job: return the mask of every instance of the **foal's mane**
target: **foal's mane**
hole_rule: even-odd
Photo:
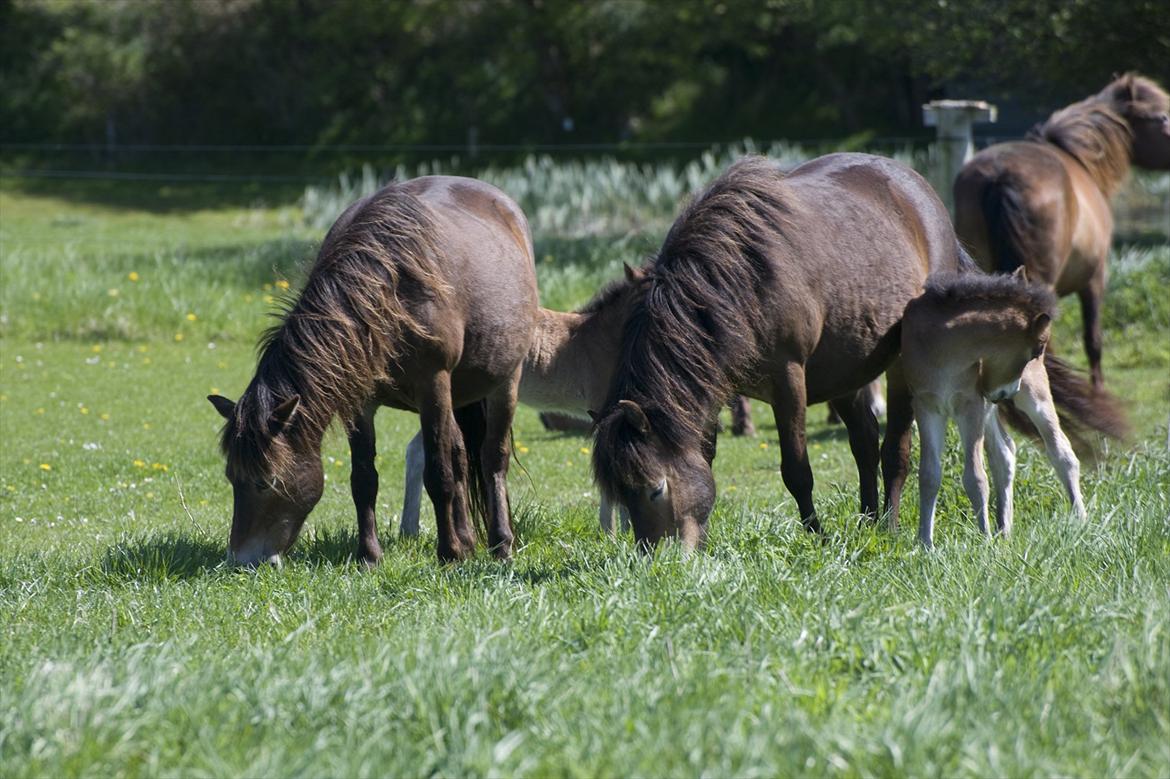
[[[1170,97],[1153,81],[1132,72],[1117,78],[1098,94],[1059,110],[1028,134],[1029,138],[1053,144],[1075,158],[1083,165],[1099,188],[1108,196],[1112,196],[1128,174],[1131,164],[1133,134],[1129,121],[1133,118],[1165,112],[1170,104]]]
[[[264,478],[283,469],[291,455],[313,445],[338,413],[347,425],[367,402],[399,353],[405,334],[429,337],[413,312],[422,300],[445,298],[451,291],[438,273],[434,221],[427,205],[395,183],[351,207],[330,230],[299,296],[286,304],[279,323],[265,332],[258,343],[259,360],[256,373],[222,433],[221,444],[230,469],[243,477]],[[277,406],[296,394],[301,398],[294,418],[279,438],[273,438],[270,421]]]
[[[644,294],[638,296],[626,321],[621,359],[606,404],[611,411],[620,399],[633,400],[644,409],[656,434],[671,448],[679,449],[702,437],[709,414],[731,394],[733,385],[750,371],[757,356],[764,306],[760,295],[774,273],[768,259],[791,216],[787,187],[777,166],[763,157],[747,157],[733,165],[687,205],[670,230],[657,256],[645,267]],[[598,430],[598,449],[608,443],[619,448],[630,434],[624,425],[602,423]]]
[[[926,282],[924,292],[912,304],[931,306],[942,310],[955,309],[966,309],[976,306],[985,306],[999,309],[1014,308],[1023,312],[1029,321],[1043,312],[1053,317],[1056,306],[1056,297],[1046,285],[1031,283],[1013,275],[995,274],[986,274],[976,271],[955,273],[947,272],[933,274]]]

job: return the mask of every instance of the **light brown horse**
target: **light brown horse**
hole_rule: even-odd
[[[656,257],[647,265],[641,293],[626,323],[621,356],[597,429],[593,458],[596,479],[604,492],[629,508],[637,537],[644,546],[673,534],[692,547],[703,541],[716,492],[710,464],[715,455],[713,416],[733,388],[772,405],[780,439],[782,476],[808,529],[820,530],[812,499],[813,478],[805,447],[806,403],[831,401],[845,422],[859,474],[862,513],[877,516],[878,425],[862,389],[888,367],[898,354],[901,313],[932,272],[957,269],[959,249],[946,209],[923,177],[890,159],[857,154],[835,154],[813,160],[784,175],[773,162],[751,157],[735,163],[681,213]],[[882,453],[887,505],[900,494],[908,466],[911,413],[909,391],[890,371],[887,437]]]
[[[424,481],[438,520],[438,558],[457,561],[473,553],[476,536],[468,514],[479,507],[487,518],[488,542],[496,557],[509,557],[513,540],[506,487],[512,421],[523,360],[530,347],[538,313],[532,244],[527,222],[519,207],[495,187],[470,179],[436,176],[395,183],[351,206],[330,229],[302,292],[279,324],[262,339],[257,373],[237,403],[216,395],[208,398],[227,421],[221,440],[234,495],[230,556],[239,563],[275,562],[296,540],[304,521],[322,494],[321,440],[334,415],[346,424],[352,456],[351,487],[357,512],[359,559],[375,564],[382,556],[374,518],[378,479],[375,467],[374,413],[382,405],[419,412],[424,436]]]
[[[1030,279],[1050,285],[1059,296],[1076,293],[1081,302],[1085,345],[1094,386],[1102,385],[1100,308],[1107,278],[1107,261],[1114,226],[1109,202],[1133,165],[1154,170],[1170,170],[1170,97],[1154,81],[1129,73],[1113,81],[1098,94],[1056,112],[1022,141],[994,145],[980,152],[965,165],[954,183],[955,223],[959,237],[981,267],[988,271],[1008,272],[1025,265]]]

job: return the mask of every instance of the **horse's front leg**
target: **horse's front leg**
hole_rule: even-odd
[[[996,522],[998,532],[1005,536],[1009,535],[1012,528],[1014,512],[1013,501],[1013,488],[1015,465],[1015,445],[1000,423],[997,410],[993,407],[985,421],[985,448],[996,493]]]
[[[378,474],[375,466],[376,446],[375,430],[373,422],[377,406],[371,406],[352,420],[348,435],[351,457],[351,491],[357,513],[358,535],[357,558],[370,566],[379,562],[383,553],[378,539],[375,512],[378,489]]]
[[[424,440],[425,461],[424,472],[424,485],[433,505],[437,529],[437,556],[443,562],[463,560],[474,553],[474,540],[469,538],[466,498],[467,464],[462,435],[454,417],[450,389],[450,372],[443,370],[435,373],[420,389],[420,417]]]
[[[425,461],[423,434],[421,429],[407,445],[405,453],[404,480],[404,493],[400,527],[400,535],[404,537],[418,537]]]
[[[813,475],[807,454],[805,417],[807,401],[804,368],[799,363],[791,362],[785,365],[781,373],[773,379],[773,409],[781,451],[781,474],[786,487],[796,500],[802,523],[806,530],[819,533],[822,529],[816,514],[812,498],[813,488]]]
[[[985,420],[989,412],[988,405],[981,397],[970,397],[959,405],[957,419],[964,455],[963,485],[972,507],[978,527],[983,534],[989,534],[988,515],[988,499],[989,495],[988,482],[983,460],[983,445]]]
[[[938,494],[941,484],[943,447],[945,442],[946,416],[917,399],[914,404],[914,414],[918,425],[920,441],[919,486],[919,528],[918,539],[927,550],[933,547],[933,527]]]
[[[857,467],[859,478],[860,508],[862,515],[873,522],[877,519],[878,501],[879,435],[877,419],[873,412],[870,393],[867,387],[848,396],[830,401],[831,408],[835,410],[847,429],[851,450]]]

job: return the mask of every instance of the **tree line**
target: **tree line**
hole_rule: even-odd
[[[1046,110],[1087,95],[1121,70],[1136,69],[1164,79],[1170,60],[1170,19],[1161,0],[929,0],[372,0],[0,0],[0,138],[5,142],[275,144],[521,144],[833,137],[920,132],[920,104],[929,98],[975,92]]]

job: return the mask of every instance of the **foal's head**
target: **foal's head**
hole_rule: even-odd
[[[323,475],[320,454],[297,437],[299,395],[278,401],[253,387],[237,403],[218,395],[208,396],[209,400],[226,421],[221,443],[226,459],[226,475],[233,488],[233,514],[228,554],[238,564],[251,566],[264,562],[279,564],[281,555],[294,543],[307,516],[319,500],[323,491]]]
[[[677,430],[661,409],[651,405],[644,407],[630,400],[620,400],[612,409],[597,418],[594,460],[595,477],[603,493],[629,510],[636,537],[643,548],[649,548],[668,535],[679,538],[688,549],[694,549],[704,542],[716,492],[711,466],[713,447],[707,441],[673,444]]]

